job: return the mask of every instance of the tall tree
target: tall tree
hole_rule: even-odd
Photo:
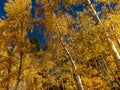
[[[4,52],[8,53],[7,57],[8,57],[9,62],[8,63],[8,77],[10,73],[11,74],[13,75],[15,71],[14,72],[13,67],[16,71],[16,74],[14,74],[18,76],[14,76],[15,78],[14,80],[16,81],[15,86],[14,88],[11,87],[14,87],[8,84],[7,86],[7,90],[10,88],[13,89],[17,90],[18,86],[19,88],[19,83],[21,82],[21,78],[23,71],[23,62],[25,61],[23,61],[27,55],[27,54],[30,50],[29,51],[30,45],[30,43],[28,39],[27,38],[28,30],[32,28],[29,27],[32,25],[31,10],[32,6],[31,5],[31,0],[25,0],[27,1],[21,0],[10,0],[6,3],[5,4],[5,10],[7,13],[6,19],[4,20],[6,23],[5,28],[1,28],[3,29],[3,33],[7,34],[3,37],[5,37],[5,41],[1,42],[4,43],[5,43],[4,48],[6,48]],[[17,67],[16,67],[12,64],[17,64]],[[10,62],[13,61],[14,61],[14,63]]]

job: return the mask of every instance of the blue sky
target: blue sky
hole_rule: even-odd
[[[5,14],[4,7],[4,2],[8,1],[6,0],[0,0],[0,17],[5,16],[6,12]]]

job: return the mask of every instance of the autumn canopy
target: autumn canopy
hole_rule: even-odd
[[[6,13],[5,17],[0,19],[0,90],[120,90],[120,0],[36,0],[36,6],[33,7],[32,0],[8,0],[4,5],[4,9]],[[36,29],[38,35],[43,35],[44,39],[43,41],[39,38],[37,36],[29,37]],[[83,10],[74,10],[76,6],[81,8]],[[103,6],[99,7],[100,11],[95,10],[99,5]],[[35,12],[31,13],[33,8]],[[36,15],[33,18],[32,14]]]

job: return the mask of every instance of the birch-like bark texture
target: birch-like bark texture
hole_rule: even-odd
[[[120,46],[120,39],[117,40],[117,41]]]
[[[69,57],[69,58],[71,61],[73,67],[75,71],[77,71],[77,67],[75,63],[75,61],[69,51],[64,42],[63,38],[62,37],[62,33],[58,24],[56,23],[57,28],[60,36],[60,40],[63,47],[65,51]],[[81,87],[81,90],[84,90],[84,87],[82,81],[80,77],[81,76],[76,73],[75,74],[77,79],[77,83],[79,84],[79,87]]]
[[[114,56],[116,64],[119,70],[120,68],[120,57],[119,53],[116,48],[112,40],[110,39],[109,34],[106,30],[102,24],[100,19],[96,11],[91,3],[91,1],[89,0],[87,0],[87,2],[91,9],[94,15],[92,15],[96,18],[96,22],[101,24],[103,27],[105,31],[106,36],[108,40],[108,44],[109,42],[110,44],[111,45]]]

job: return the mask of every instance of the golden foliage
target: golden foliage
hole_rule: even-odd
[[[35,13],[37,17],[33,18],[31,17],[32,1],[30,0],[9,0],[5,4],[5,11],[7,12],[6,16],[7,16],[4,20],[0,20],[0,44],[1,42],[0,49],[0,90],[15,90],[13,89],[20,90],[59,90],[57,89],[64,90],[80,90],[76,76],[77,75],[81,76],[81,79],[85,90],[111,90],[114,88],[117,90],[119,90],[120,77],[120,73],[118,69],[116,64],[116,60],[112,54],[111,45],[107,42],[107,38],[103,27],[106,29],[118,50],[120,53],[119,45],[116,41],[120,38],[119,36],[120,28],[120,21],[119,9],[120,9],[118,4],[111,12],[106,12],[106,15],[103,17],[101,19],[103,26],[95,22],[93,17],[88,14],[92,11],[89,7],[82,12],[77,12],[77,18],[75,18],[71,15],[66,12],[63,12],[60,8],[60,0],[36,0],[37,3],[41,5],[41,6],[35,9]],[[46,29],[43,33],[45,38],[46,38],[46,42],[42,50],[37,50],[35,43],[31,43],[27,36],[30,32],[27,30],[33,31],[33,27],[36,23],[37,28],[40,29],[40,25],[44,25]],[[73,4],[75,5],[79,3],[82,4],[88,4],[82,0],[62,0],[62,2],[68,11],[72,8],[69,7]],[[99,2],[108,3],[115,2],[115,0],[95,0]],[[78,68],[75,70],[70,60],[71,58],[74,59],[75,64],[74,65]],[[43,13],[44,18],[40,18],[39,15]],[[58,11],[55,14],[54,11],[56,10]],[[69,50],[69,53],[65,52]],[[44,14],[42,11],[44,9]]]

